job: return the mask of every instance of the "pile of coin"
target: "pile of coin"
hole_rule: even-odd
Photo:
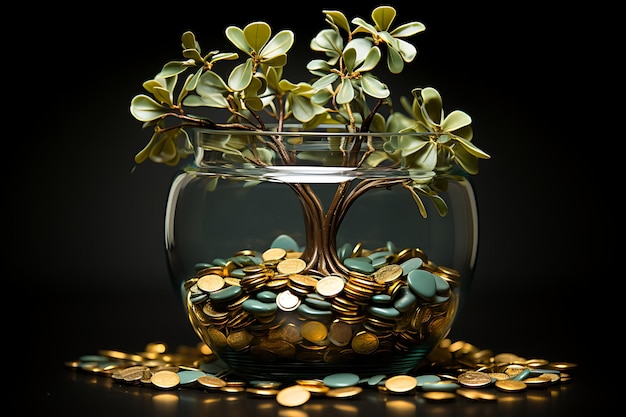
[[[429,358],[433,362],[408,374],[374,375],[366,378],[350,372],[330,374],[322,378],[298,379],[290,381],[256,380],[244,380],[234,374],[220,362],[207,345],[202,343],[195,347],[181,347],[174,353],[168,352],[164,343],[150,343],[142,353],[126,353],[121,351],[103,350],[94,355],[85,355],[74,361],[65,362],[69,368],[110,377],[118,383],[167,390],[184,388],[200,389],[209,393],[247,394],[256,397],[272,398],[283,407],[296,407],[304,404],[313,398],[350,398],[358,396],[366,389],[375,389],[381,393],[392,395],[408,395],[430,401],[449,401],[459,397],[474,401],[498,401],[498,392],[505,393],[521,392],[531,388],[545,388],[568,382],[572,378],[570,373],[578,366],[574,363],[549,361],[545,359],[527,359],[511,353],[496,354],[463,341],[452,342],[445,338],[432,352]]]
[[[426,351],[447,335],[457,310],[461,275],[453,269],[435,265],[422,250],[415,248],[397,250],[391,242],[385,247],[367,251],[358,244],[342,260],[349,274],[324,274],[308,268],[301,251],[275,245],[264,251],[242,250],[227,258],[218,258],[209,263],[196,264],[196,275],[185,282],[189,317],[198,335],[219,357],[228,352],[229,358],[236,357],[248,364],[289,360],[293,363],[332,363],[362,361],[362,355],[385,354],[400,356],[420,346]]]

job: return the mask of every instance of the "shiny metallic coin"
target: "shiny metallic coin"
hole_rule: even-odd
[[[380,284],[385,284],[390,283],[396,280],[402,276],[403,270],[401,266],[397,264],[388,264],[378,269],[373,275],[374,280]]]
[[[385,388],[390,392],[395,393],[405,393],[414,390],[417,386],[417,380],[415,377],[407,375],[397,375],[387,379],[384,384]]]
[[[271,248],[262,253],[262,257],[263,261],[281,260],[286,257],[287,252],[285,249],[281,248]]]
[[[324,394],[329,397],[340,398],[346,398],[353,397],[359,394],[363,391],[363,388],[358,386],[352,386],[348,387],[332,388]]]
[[[297,258],[289,258],[283,260],[277,264],[276,268],[279,273],[287,275],[293,274],[297,274],[303,271],[306,267],[306,263],[304,260]]]
[[[458,375],[457,380],[460,385],[467,387],[473,387],[473,388],[486,386],[490,384],[492,380],[490,375],[486,373],[482,372],[474,371],[467,371]]]
[[[311,392],[304,387],[300,385],[294,385],[281,389],[276,395],[276,401],[281,405],[287,407],[293,407],[300,406],[306,403],[311,397]]]
[[[502,391],[511,392],[517,392],[525,390],[527,386],[524,382],[509,379],[505,380],[497,380],[494,385],[498,389]]]
[[[297,309],[301,302],[300,298],[289,290],[284,290],[277,295],[276,299],[276,303],[279,309],[283,311],[292,311]]]
[[[379,340],[377,336],[372,333],[365,331],[359,331],[353,338],[351,342],[351,346],[354,350],[357,353],[366,355],[375,352],[379,345]]]
[[[219,275],[215,274],[209,274],[200,277],[197,282],[198,288],[205,292],[213,292],[219,290],[224,287],[225,283],[224,278]]]
[[[328,331],[325,324],[321,322],[312,320],[306,322],[302,325],[301,332],[303,337],[307,340],[314,343],[319,343],[327,339]]]
[[[316,292],[325,297],[333,297],[341,293],[344,288],[345,284],[345,279],[339,276],[335,275],[329,275],[319,280],[316,284],[315,288]]]
[[[151,380],[152,385],[158,388],[163,389],[171,389],[177,387],[180,383],[180,379],[177,373],[172,371],[164,370],[165,371],[160,371],[153,374]]]
[[[197,382],[203,387],[212,389],[221,387],[226,386],[226,382],[222,379],[211,375],[204,375],[197,378]]]

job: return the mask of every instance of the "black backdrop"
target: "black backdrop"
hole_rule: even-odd
[[[46,357],[51,366],[101,348],[140,351],[146,342],[164,341],[172,345],[197,343],[169,281],[163,247],[164,210],[172,169],[144,163],[131,175],[134,154],[145,144],[149,134],[129,114],[129,103],[166,60],[180,58],[180,35],[186,30],[194,31],[206,52],[212,43],[224,48],[224,28],[232,23],[241,27],[253,20],[268,20],[276,30],[286,28],[296,31],[296,47],[306,48],[311,37],[324,25],[321,10],[328,8],[367,18],[376,3],[317,5],[307,2],[289,6],[285,14],[255,6],[229,5],[234,11],[217,11],[209,2],[192,7],[147,8],[139,15],[124,10],[96,8],[63,17],[63,11],[53,10],[45,23],[24,26],[26,32],[9,35],[15,68],[27,68],[11,87],[18,90],[22,109],[7,109],[26,117],[17,134],[5,141],[5,162],[19,156],[19,163],[4,175],[10,184],[5,198],[9,239],[8,275],[18,307],[11,320],[21,344]],[[594,258],[596,207],[580,194],[585,174],[570,155],[585,115],[580,86],[595,81],[578,66],[582,34],[572,28],[571,19],[523,4],[492,9],[442,4],[398,5],[398,23],[418,19],[428,30],[414,39],[420,54],[406,72],[406,82],[414,86],[434,86],[442,93],[445,109],[461,109],[472,115],[476,143],[493,157],[479,164],[481,172],[474,180],[479,206],[480,243],[475,279],[467,303],[450,337],[466,340],[484,348],[581,363],[598,331],[586,323],[601,318],[598,297],[610,295],[595,276],[605,259]],[[297,66],[297,57],[286,67]]]

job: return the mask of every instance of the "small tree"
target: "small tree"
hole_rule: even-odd
[[[388,86],[375,74],[384,56],[388,73],[397,76],[417,55],[417,48],[405,39],[425,31],[425,26],[419,22],[411,22],[393,27],[397,11],[392,6],[379,6],[371,14],[372,23],[357,17],[349,21],[341,11],[324,9],[325,20],[329,27],[320,31],[310,42],[310,48],[325,57],[312,60],[305,66],[312,76],[311,82],[290,82],[284,75],[288,54],[294,43],[294,32],[283,30],[273,35],[270,25],[261,21],[251,23],[243,28],[228,26],[225,32],[227,38],[240,53],[213,51],[203,54],[194,34],[186,31],[182,36],[183,60],[167,62],[155,78],[142,84],[152,97],[141,93],[132,99],[130,109],[132,115],[154,131],[149,143],[135,156],[135,163],[140,164],[147,160],[174,166],[195,152],[187,130],[194,128],[248,131],[244,137],[233,135],[211,145],[212,150],[222,152],[226,158],[262,167],[270,165],[298,165],[295,156],[288,151],[281,135],[289,122],[296,121],[305,131],[329,124],[347,134],[328,141],[342,156],[336,164],[344,167],[388,167],[402,170],[409,174],[395,178],[377,178],[350,180],[338,184],[333,198],[326,212],[311,186],[303,182],[289,184],[302,203],[306,233],[305,258],[308,268],[325,273],[348,273],[337,254],[337,232],[348,209],[356,199],[371,189],[403,186],[412,196],[424,218],[426,214],[423,198],[430,199],[441,216],[447,215],[447,204],[439,195],[455,172],[474,174],[478,173],[478,159],[488,159],[488,155],[472,143],[471,118],[459,109],[445,115],[439,91],[431,87],[412,89],[412,101],[404,97],[399,100],[405,113],[393,109]],[[193,115],[191,111],[201,113],[201,109],[222,110],[226,115],[221,123],[206,115]],[[222,77],[216,70],[231,61],[237,63]],[[372,144],[373,136],[385,141],[378,151]]]

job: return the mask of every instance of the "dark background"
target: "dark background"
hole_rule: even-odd
[[[19,32],[11,37],[15,64],[28,67],[26,75],[16,80],[26,124],[5,143],[4,163],[20,154],[19,166],[8,173],[10,195],[6,199],[11,247],[6,261],[17,305],[10,323],[20,344],[17,349],[45,359],[48,370],[97,349],[141,350],[147,342],[163,341],[172,346],[198,343],[168,278],[163,241],[165,203],[173,169],[146,163],[131,174],[134,154],[146,144],[150,134],[129,113],[130,100],[167,60],[180,59],[180,35],[186,30],[194,31],[204,51],[224,48],[224,28],[231,24],[242,27],[254,20],[267,20],[276,29],[293,29],[296,33],[296,48],[308,49],[309,39],[325,25],[321,9],[336,9],[368,19],[375,2],[322,4],[298,2],[279,18],[274,8],[232,5],[234,12],[217,11],[208,3],[185,9],[147,8],[135,16],[121,10],[97,8],[70,18],[61,13],[28,31],[28,43]],[[525,356],[586,364],[593,346],[604,342],[595,323],[604,319],[601,302],[612,294],[603,265],[611,259],[597,257],[594,247],[601,245],[594,225],[600,210],[582,185],[593,172],[582,169],[573,149],[580,139],[577,135],[591,111],[582,90],[597,80],[582,67],[581,50],[585,33],[558,9],[551,12],[527,4],[488,9],[442,3],[398,6],[397,24],[417,19],[426,25],[426,31],[413,39],[420,54],[402,75],[407,88],[432,85],[441,92],[446,110],[461,109],[473,116],[474,141],[493,158],[479,163],[480,174],[473,178],[479,206],[479,254],[474,283],[464,309],[450,336],[499,352],[513,352]],[[580,153],[593,152],[593,146],[581,145]],[[297,56],[284,70],[297,65]],[[54,388],[39,385],[40,393]]]

